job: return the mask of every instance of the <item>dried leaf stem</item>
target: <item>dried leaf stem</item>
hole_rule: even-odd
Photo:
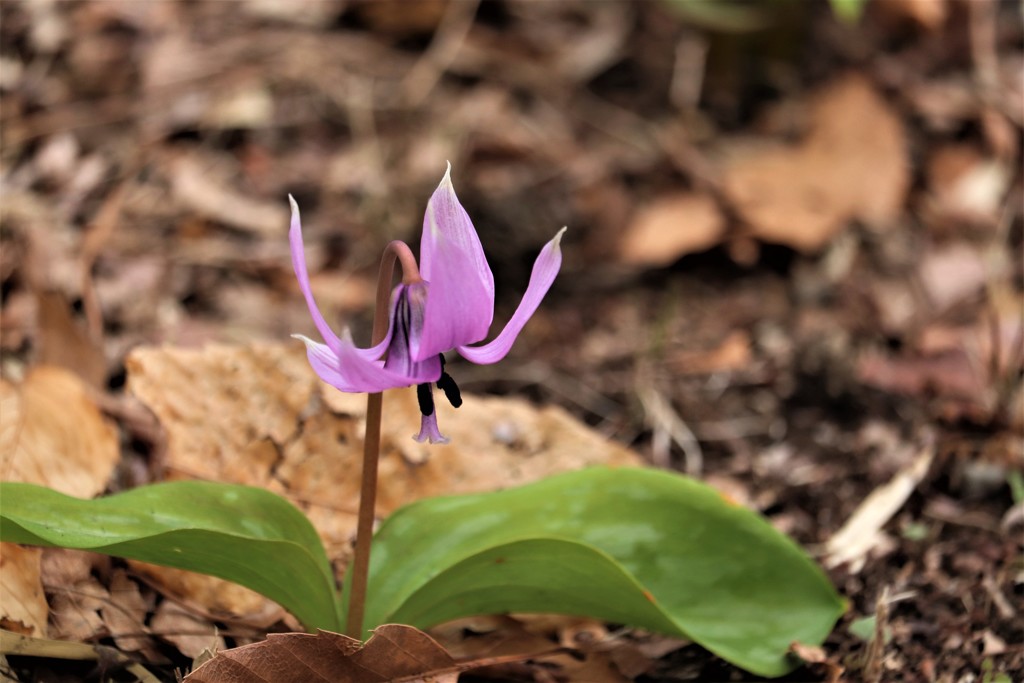
[[[366,425],[356,541],[352,565],[346,629],[346,634],[350,637],[361,640],[363,628],[369,562],[374,522],[381,434],[382,402],[382,392],[368,394],[367,402]],[[381,262],[378,279],[372,338],[373,346],[385,339],[388,327],[388,316],[395,262],[401,262],[404,285],[422,281],[415,258],[407,244],[400,241],[392,241],[385,249]]]

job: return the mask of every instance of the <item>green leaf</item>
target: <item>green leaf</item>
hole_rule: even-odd
[[[253,589],[290,610],[306,627],[339,630],[341,626],[333,573],[317,533],[306,517],[288,501],[261,488],[206,482],[191,481],[156,484],[93,500],[79,500],[40,486],[8,482],[0,483],[0,541],[88,550],[217,576]]]
[[[366,621],[368,629],[394,620],[423,628],[464,615],[510,612],[553,612],[589,616],[692,639],[726,659],[758,675],[783,675],[797,663],[786,655],[791,642],[820,645],[846,606],[821,571],[800,548],[755,513],[726,501],[712,488],[687,478],[655,470],[596,468],[562,475],[522,487],[494,493],[423,500],[399,510],[380,528],[372,552]]]

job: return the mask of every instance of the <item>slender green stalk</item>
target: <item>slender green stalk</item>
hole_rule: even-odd
[[[368,395],[359,509],[354,557],[350,570],[352,574],[349,597],[346,630],[348,636],[361,640],[364,620],[368,572],[375,511],[381,434],[382,402],[383,394],[379,392]],[[395,261],[399,261],[402,267],[403,283],[413,284],[421,281],[415,258],[407,245],[399,241],[392,241],[385,250],[379,271],[373,329],[372,344],[376,345],[385,339],[388,327],[388,315]]]

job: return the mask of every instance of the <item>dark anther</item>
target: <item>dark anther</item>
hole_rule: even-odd
[[[459,408],[462,404],[462,400],[460,391],[454,380],[449,374],[442,372],[442,373],[436,384],[444,392],[446,397],[454,408]]]
[[[429,416],[433,413],[435,408],[431,388],[429,383],[417,384],[417,397],[421,413],[425,416]]]

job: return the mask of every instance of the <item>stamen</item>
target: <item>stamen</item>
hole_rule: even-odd
[[[436,382],[438,388],[442,390],[452,406],[456,408],[460,407],[462,403],[461,393],[452,376],[444,371],[446,361],[443,354],[440,354],[440,360],[442,371],[440,378]]]
[[[462,405],[462,400],[460,390],[454,380],[449,374],[443,372],[436,383],[438,388],[442,390],[453,407],[457,408]]]
[[[422,416],[429,416],[434,413],[435,407],[431,388],[429,383],[417,384],[417,398]]]

